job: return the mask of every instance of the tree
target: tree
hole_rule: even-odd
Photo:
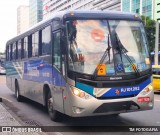
[[[150,52],[154,51],[155,47],[155,22],[156,24],[155,20],[153,20],[148,17],[145,18],[145,16],[141,16],[143,22],[145,26],[147,38],[148,38],[148,41]]]

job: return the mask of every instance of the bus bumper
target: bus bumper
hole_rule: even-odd
[[[75,117],[93,116],[100,115],[106,115],[123,113],[130,112],[141,111],[145,110],[149,110],[153,109],[154,103],[154,91],[152,90],[148,92],[148,93],[144,95],[143,90],[135,97],[128,98],[114,99],[107,99],[103,100],[92,97],[89,99],[84,99],[74,96],[70,91],[71,96],[70,101],[71,99],[70,105],[72,111],[71,112],[70,116]]]

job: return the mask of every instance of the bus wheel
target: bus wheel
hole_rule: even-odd
[[[59,121],[60,119],[60,113],[54,109],[53,103],[53,99],[52,99],[50,91],[49,90],[47,97],[47,109],[50,117],[52,121]]]
[[[18,82],[16,80],[15,87],[15,93],[17,101],[20,102],[22,101],[22,97],[20,95]]]

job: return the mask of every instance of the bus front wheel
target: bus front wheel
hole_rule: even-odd
[[[60,116],[61,118],[60,114],[61,115],[58,111],[54,109],[53,101],[50,91],[48,92],[47,101],[47,108],[49,115],[51,119],[51,120],[56,121],[60,121]]]
[[[22,101],[22,99],[20,95],[18,82],[16,80],[15,85],[15,93],[17,101],[20,102]]]

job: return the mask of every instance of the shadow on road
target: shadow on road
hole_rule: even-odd
[[[160,91],[155,91],[157,92],[153,92],[155,93],[153,94],[160,95]]]

